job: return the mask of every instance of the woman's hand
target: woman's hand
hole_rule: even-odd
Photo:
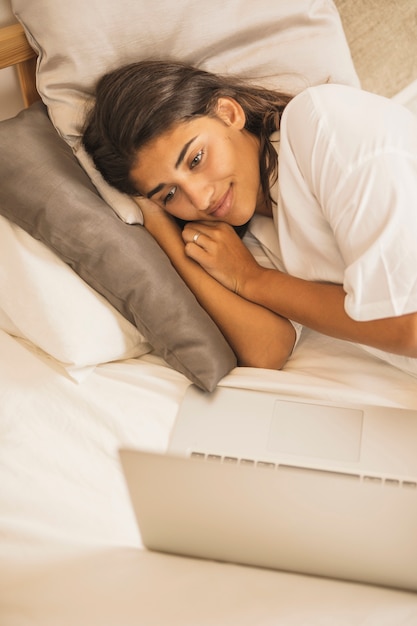
[[[250,278],[255,278],[260,267],[234,230],[231,226],[223,222],[190,222],[185,227],[182,234],[185,245],[185,251],[187,255],[205,269],[208,273],[225,287],[234,292],[240,294],[246,281]]]
[[[144,221],[144,226],[158,243],[160,246],[174,263],[176,258],[180,253],[184,254],[184,243],[181,236],[181,230],[176,221],[165,211],[155,203],[148,199],[140,198],[137,202],[142,212]]]
[[[165,226],[170,228],[174,227],[179,233],[179,229],[174,219],[165,211],[161,207],[151,200],[142,197],[140,198],[134,198],[140,209],[143,215],[144,223],[145,228],[153,234],[153,231],[157,231]]]
[[[144,205],[145,225],[165,250],[201,303],[217,322],[244,364],[251,364],[257,345],[261,356],[255,366],[269,367],[261,359],[268,349],[272,338],[280,338],[272,352],[277,363],[277,355],[281,354],[282,364],[291,352],[294,337],[285,318],[291,319],[326,335],[371,346],[381,350],[417,359],[417,313],[382,319],[358,322],[350,318],[344,310],[345,293],[342,286],[306,281],[278,271],[260,267],[230,225],[219,222],[194,222],[187,224],[182,234],[174,220],[152,202],[146,201]],[[248,312],[246,310],[252,302],[256,306]],[[252,335],[248,330],[248,323],[252,322]],[[215,289],[224,291],[215,297]],[[248,344],[249,336],[253,336],[253,343]],[[186,259],[195,268],[191,268],[185,263]],[[234,304],[236,297],[236,311],[234,315]],[[206,277],[211,279],[212,283],[205,281]],[[243,327],[238,330],[240,320]],[[182,262],[175,262],[179,257]],[[263,331],[264,337],[260,340]]]
[[[173,218],[151,201],[141,199],[138,203],[144,215],[144,225],[168,256],[176,270],[194,294],[201,305],[217,324],[236,354],[239,365],[277,369],[283,366],[291,353],[294,345],[295,333],[291,324],[280,316],[234,293],[243,277],[242,273],[238,271],[241,265],[258,267],[232,228],[224,224],[191,223],[186,226],[183,233]],[[196,232],[203,233],[203,228],[206,235],[205,243],[211,252],[201,248],[192,241]],[[228,282],[229,288],[224,286],[217,278]],[[208,272],[211,266],[212,275]]]

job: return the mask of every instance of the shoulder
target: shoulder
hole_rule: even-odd
[[[388,98],[353,87],[334,84],[326,84],[309,88],[294,97],[285,109],[281,125],[281,142],[288,141],[295,153],[311,153],[330,154],[344,167],[347,163],[362,162],[377,155],[392,153],[417,158],[417,117],[403,106]]]
[[[417,117],[404,107],[393,100],[355,87],[337,84],[324,84],[308,88],[294,97],[286,107],[283,117],[283,122],[304,121],[327,123],[333,128],[346,129],[353,125],[369,130],[376,129],[380,132],[382,124],[385,136],[392,128],[394,133],[399,130],[405,129],[409,132],[415,133],[414,138],[417,137]]]
[[[327,83],[307,88],[299,93],[290,101],[285,110],[286,113],[304,108],[315,109],[319,111],[334,111],[335,108],[345,110],[354,106],[354,110],[372,107],[382,108],[394,106],[399,107],[393,101],[383,96],[369,92],[357,87],[331,83]]]

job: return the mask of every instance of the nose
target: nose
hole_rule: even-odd
[[[214,190],[214,186],[202,177],[193,176],[183,183],[183,192],[196,210],[203,212],[207,211],[213,199]]]

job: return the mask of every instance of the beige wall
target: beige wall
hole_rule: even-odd
[[[417,79],[417,0],[334,0],[340,14],[355,66],[364,89],[378,93],[391,98]]]
[[[0,120],[14,116],[23,106],[20,94],[16,73],[14,68],[7,68],[0,71]],[[5,26],[11,24],[16,21],[13,15],[10,4],[10,0],[0,0],[0,26]]]

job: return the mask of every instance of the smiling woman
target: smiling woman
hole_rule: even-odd
[[[292,351],[300,325],[306,325],[322,333],[366,345],[388,360],[397,354],[399,366],[417,375],[417,247],[417,121],[407,110],[383,98],[354,88],[328,84],[309,88],[294,97],[210,73],[179,63],[147,61],[120,68],[99,80],[94,105],[85,128],[84,145],[107,182],[123,191],[139,197],[147,228],[169,256],[174,266],[233,346],[241,365],[281,368]],[[268,269],[259,266],[232,228],[248,223],[257,213],[274,218],[283,267]],[[181,233],[172,216],[187,223]],[[280,131],[279,168],[277,143],[276,131]]]
[[[128,65],[104,76],[97,85],[95,104],[87,121],[83,136],[84,146],[106,181],[121,191],[141,197],[140,206],[145,215],[145,225],[168,255],[176,269],[217,324],[232,347],[241,365],[270,368],[282,368],[291,353],[296,339],[295,327],[286,319],[262,306],[248,301],[225,287],[197,263],[190,260],[188,246],[184,246],[180,231],[167,212],[184,220],[200,220],[217,221],[228,215],[230,224],[239,225],[248,221],[264,198],[269,199],[269,181],[278,157],[268,137],[276,127],[276,118],[290,99],[287,95],[254,87],[233,79],[220,77],[182,63],[148,61]],[[265,113],[266,107],[270,110],[269,120]],[[198,241],[199,247],[203,242],[202,236]]]
[[[84,131],[84,143],[96,166],[109,183],[122,191],[134,195],[139,192],[131,176],[133,167],[137,165],[139,151],[153,140],[174,131],[179,122],[190,123],[200,118],[209,118],[218,122],[223,111],[226,116],[230,113],[222,108],[221,104],[236,100],[244,113],[244,130],[259,142],[260,153],[257,166],[260,171],[262,190],[269,197],[270,178],[276,168],[277,159],[276,152],[270,141],[270,136],[278,127],[280,115],[291,98],[288,94],[256,87],[231,77],[222,77],[179,62],[145,61],[124,66],[102,77],[96,87],[96,106],[92,109]],[[176,161],[186,145],[177,145]],[[196,135],[191,132],[186,142]]]
[[[260,195],[259,150],[259,141],[257,137],[245,130],[245,115],[241,106],[232,98],[219,98],[214,117],[203,116],[175,126],[172,130],[152,140],[137,152],[136,160],[130,171],[130,177],[137,190],[143,195],[154,200],[170,214],[185,221],[220,220],[236,226],[244,224],[252,217],[255,206],[264,204]]]

